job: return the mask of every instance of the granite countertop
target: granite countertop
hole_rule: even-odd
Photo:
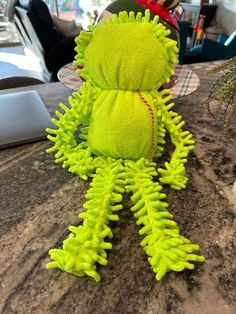
[[[197,142],[195,150],[191,153],[187,167],[189,178],[188,188],[179,192],[165,187],[172,213],[183,234],[201,246],[201,252],[207,258],[205,263],[196,265],[196,270],[177,273],[169,272],[161,282],[157,282],[144,253],[139,244],[142,238],[138,233],[138,228],[129,209],[130,205],[129,196],[125,196],[124,209],[120,213],[120,221],[111,224],[113,232],[113,249],[109,253],[107,266],[98,266],[102,279],[99,283],[88,277],[79,278],[59,270],[45,270],[45,263],[49,261],[48,250],[53,247],[60,247],[68,232],[67,227],[72,224],[79,225],[78,213],[82,210],[84,198],[89,182],[85,182],[74,175],[61,168],[45,150],[52,145],[46,140],[6,149],[0,151],[0,208],[1,212],[0,227],[0,313],[77,313],[81,314],[94,313],[136,313],[163,314],[167,313],[208,314],[231,314],[236,312],[235,303],[235,284],[236,280],[235,261],[235,223],[233,215],[229,209],[228,193],[236,177],[236,122],[232,123],[229,136],[225,138],[217,122],[209,115],[203,102],[215,77],[209,77],[205,72],[206,65],[196,64],[191,67],[200,76],[201,82],[199,89],[190,95],[178,98],[174,110],[181,114],[186,122],[186,128],[192,132]],[[44,100],[50,111],[54,111],[60,101],[65,101],[72,92],[58,82],[46,85],[34,86]]]

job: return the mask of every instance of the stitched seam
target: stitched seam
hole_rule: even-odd
[[[151,129],[152,127],[151,136],[152,136],[151,147],[150,157],[153,157],[155,150],[155,121],[154,112],[152,107],[146,99],[142,94],[141,91],[137,91],[138,94],[140,98],[144,104],[147,108],[150,114],[151,122]]]

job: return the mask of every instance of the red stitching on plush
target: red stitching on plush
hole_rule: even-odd
[[[138,94],[143,103],[145,104],[147,108],[150,113],[151,122],[152,132],[152,136],[151,151],[151,155],[150,153],[151,157],[152,157],[155,151],[155,125],[154,123],[155,119],[154,112],[152,107],[146,99],[142,94],[141,91],[137,91]]]

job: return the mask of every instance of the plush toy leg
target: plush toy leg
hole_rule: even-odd
[[[191,244],[189,240],[180,235],[178,226],[172,219],[174,216],[167,211],[168,204],[163,200],[167,196],[163,193],[161,193],[162,188],[157,182],[153,182],[153,176],[157,175],[155,168],[154,169],[155,163],[149,161],[145,159],[141,159],[137,162],[131,161],[126,162],[126,189],[133,193],[131,199],[134,205],[130,210],[136,213],[134,215],[137,219],[137,225],[143,225],[139,232],[140,234],[145,236],[141,243],[141,245],[146,253],[149,257],[148,259],[156,275],[156,279],[159,280],[170,270],[177,271],[181,271],[186,268],[190,269],[194,269],[193,261],[204,262],[204,257],[191,253],[194,251],[200,249],[198,245]]]
[[[96,270],[96,263],[103,265],[107,264],[107,256],[106,249],[112,249],[112,244],[104,238],[112,238],[112,232],[108,225],[109,221],[116,221],[120,218],[114,212],[122,209],[122,205],[118,204],[122,201],[122,193],[124,193],[124,176],[123,167],[119,161],[114,161],[108,159],[104,168],[99,168],[91,184],[86,196],[87,202],[83,205],[87,212],[82,213],[78,216],[83,219],[83,225],[78,227],[70,226],[69,229],[71,232],[67,239],[63,243],[63,249],[52,249],[49,253],[51,257],[54,261],[50,262],[46,265],[48,269],[55,268],[59,268],[73,274],[80,276],[87,275],[93,277],[96,281],[100,281],[100,277]]]

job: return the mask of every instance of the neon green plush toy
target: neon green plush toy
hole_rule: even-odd
[[[122,209],[122,194],[128,192],[132,194],[131,199],[133,203],[132,211],[140,228],[139,233],[144,236],[141,244],[159,281],[169,270],[178,271],[195,268],[193,262],[203,262],[205,257],[192,253],[200,248],[181,235],[177,224],[172,220],[173,216],[167,211],[168,205],[165,201],[166,196],[162,191],[162,185],[153,178],[160,175],[159,181],[177,190],[185,188],[187,180],[185,169],[188,154],[194,147],[194,141],[190,132],[181,130],[184,123],[179,115],[171,110],[173,104],[168,90],[158,91],[159,87],[170,80],[174,66],[177,62],[176,54],[178,50],[175,41],[168,38],[169,32],[162,24],[158,23],[158,16],[150,21],[150,13],[147,9],[145,15],[123,12],[95,26],[90,27],[91,32],[82,32],[76,40],[78,53],[74,64],[80,67],[79,73],[85,80],[79,92],[75,92],[69,99],[70,108],[61,103],[64,113],[56,112],[58,119],[52,119],[57,129],[48,129],[48,138],[56,144],[47,151],[55,154],[56,163],[63,162],[63,167],[85,179],[92,178],[84,206],[87,211],[78,216],[83,219],[83,224],[77,227],[69,226],[70,235],[63,243],[63,248],[49,250],[52,261],[47,264],[47,269],[58,268],[79,276],[88,275],[99,281],[100,277],[96,270],[97,264],[107,265],[107,250],[112,248],[111,242],[112,232],[108,225],[110,221],[117,221],[119,217],[117,212]],[[170,161],[165,163],[165,169],[156,169],[156,164],[153,159],[160,156],[163,150],[166,129],[176,147]],[[75,134],[80,125],[80,138],[77,142]]]

